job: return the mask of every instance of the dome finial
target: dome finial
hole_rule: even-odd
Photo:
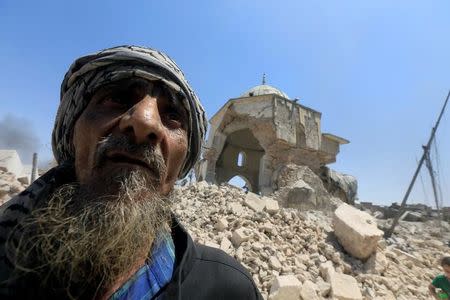
[[[262,81],[262,85],[265,85],[266,83],[266,75],[267,74],[263,73]]]

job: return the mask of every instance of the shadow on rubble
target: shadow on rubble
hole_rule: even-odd
[[[333,247],[335,252],[331,255],[325,256],[330,260],[331,260],[336,268],[342,267],[342,271],[344,274],[353,275],[353,276],[357,274],[366,273],[364,262],[358,259],[353,257],[347,253],[345,249],[341,246],[333,232],[328,232],[327,236],[325,240],[327,244]]]

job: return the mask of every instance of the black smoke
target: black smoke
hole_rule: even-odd
[[[9,114],[0,119],[0,149],[13,149],[17,151],[21,159],[22,163],[31,163],[33,153],[38,151],[40,147],[40,141],[33,129],[33,125],[29,120]]]

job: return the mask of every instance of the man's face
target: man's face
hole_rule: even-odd
[[[86,108],[76,122],[73,140],[75,151],[75,167],[77,178],[81,184],[111,184],[111,180],[104,180],[119,175],[126,174],[140,167],[151,179],[153,177],[158,184],[157,189],[161,194],[168,194],[172,188],[182,167],[187,151],[187,113],[181,104],[172,102],[161,89],[157,87],[160,92],[152,95],[152,84],[144,79],[134,78],[116,82],[97,90]],[[164,165],[164,171],[158,170],[139,149],[150,150],[151,156],[158,156]],[[108,139],[129,141],[125,147],[108,147],[102,151],[102,143],[108,143]]]
[[[444,265],[442,266],[444,273],[444,274],[449,280],[450,278],[450,265]]]

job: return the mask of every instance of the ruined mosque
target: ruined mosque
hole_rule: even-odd
[[[218,184],[228,181],[235,176],[241,177],[245,181],[247,190],[263,195],[269,195],[276,189],[275,184],[276,175],[280,168],[288,164],[294,164],[307,166],[318,175],[327,164],[335,162],[341,145],[349,143],[349,141],[334,134],[321,132],[321,113],[299,103],[297,99],[291,99],[282,91],[267,84],[263,75],[262,84],[250,89],[237,98],[231,98],[225,104],[210,120],[209,136],[204,147],[202,158],[196,167],[196,179]]]

